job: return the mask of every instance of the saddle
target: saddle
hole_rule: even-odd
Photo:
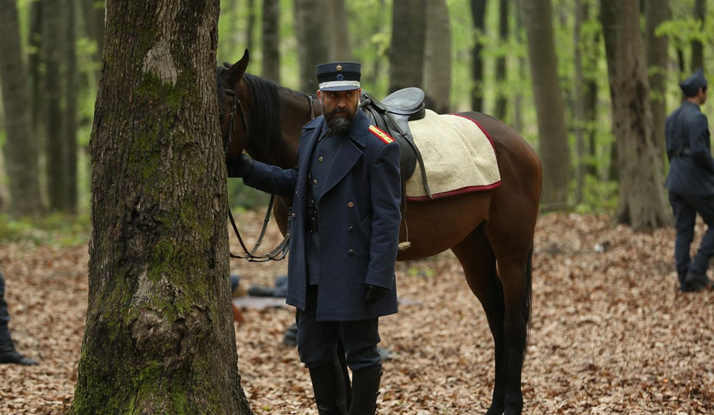
[[[418,160],[422,174],[424,187],[430,199],[432,197],[428,185],[422,157],[413,139],[407,122],[421,119],[425,117],[424,91],[418,88],[410,87],[393,92],[380,102],[367,92],[362,92],[360,107],[373,124],[386,132],[397,141],[400,147],[400,171],[402,183],[402,217],[406,212],[406,182],[414,172]]]

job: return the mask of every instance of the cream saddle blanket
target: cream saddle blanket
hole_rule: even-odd
[[[475,191],[492,189],[500,185],[500,177],[494,147],[489,137],[476,122],[468,118],[456,115],[439,115],[432,111],[426,109],[426,116],[420,120],[408,122],[415,143],[421,152],[430,190],[435,199]],[[408,200],[430,200],[423,184],[421,169],[417,163],[413,176],[406,181],[406,193]]]

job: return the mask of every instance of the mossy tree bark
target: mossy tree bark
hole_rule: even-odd
[[[637,0],[601,0],[601,17],[606,49],[612,104],[612,119],[618,157],[617,162],[620,181],[619,202],[617,217],[618,222],[630,224],[634,229],[650,229],[670,224],[672,220],[662,187],[662,158],[657,152],[655,143],[652,114],[649,98],[649,84],[644,43],[639,21],[640,17]]]
[[[226,175],[217,116],[215,70],[219,0],[108,1],[107,31],[103,63],[90,146],[92,161],[92,234],[90,244],[88,311],[75,395],[70,414],[251,414],[240,383],[231,310],[226,219]]]

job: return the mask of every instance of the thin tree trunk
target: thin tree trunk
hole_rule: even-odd
[[[637,0],[601,0],[601,18],[605,39],[612,104],[613,129],[616,140],[620,178],[619,204],[617,214],[617,222],[630,224],[635,230],[650,229],[670,224],[671,218],[662,188],[662,160],[656,152],[652,122],[652,113],[649,97],[649,85],[645,49],[639,22],[639,13]]]
[[[514,118],[513,125],[514,129],[522,135],[523,133],[523,94],[520,87],[514,95]],[[523,25],[522,8],[520,5],[518,0],[516,0],[514,4],[516,11],[516,39],[518,44],[524,44],[525,40],[523,34],[524,29]],[[518,78],[521,80],[525,80],[527,76],[526,69],[526,59],[520,55],[517,59],[518,64],[517,66]]]
[[[38,152],[34,133],[30,125],[31,117],[25,66],[23,62],[17,10],[15,0],[0,0],[0,57],[0,82],[7,134],[6,153],[6,167],[10,186],[10,194],[13,214],[17,216],[34,215],[42,211],[38,174]]]
[[[552,17],[552,9],[550,0],[530,0],[522,3],[528,35],[529,54],[535,103],[538,120],[539,140],[539,153],[543,161],[543,198],[546,206],[550,205],[558,207],[565,206],[568,201],[568,187],[570,175],[570,156],[563,95],[558,76]]]
[[[698,40],[694,40],[692,43],[691,70],[692,73],[700,68],[704,68],[704,60],[703,56],[704,52],[704,48],[702,42]],[[702,31],[706,20],[706,0],[695,0],[694,18],[702,23]]]
[[[35,140],[39,142],[38,138],[42,130],[41,126],[43,122],[41,115],[43,112],[41,63],[42,37],[42,13],[43,0],[38,0],[31,3],[30,10],[30,19],[28,44],[30,49],[28,52],[28,70],[30,81],[31,113],[32,127],[35,134]]]
[[[280,25],[279,21],[280,15],[279,0],[263,0],[262,31],[262,47],[263,51],[262,70],[262,76],[279,84],[280,82],[280,52],[279,48],[280,40],[280,35],[279,31]]]
[[[507,59],[506,55],[498,57],[496,64],[496,78],[499,91],[496,106],[495,117],[505,121],[507,114],[507,106],[508,104],[505,92],[504,93],[507,76]],[[499,38],[502,45],[507,45],[508,43],[510,31],[509,24],[510,15],[509,10],[509,5],[512,0],[500,0],[499,13]]]
[[[247,13],[246,40],[246,47],[249,51],[253,49],[254,45],[255,21],[255,0],[248,0],[247,5]]]
[[[86,325],[74,398],[69,414],[251,414],[240,384],[230,301],[228,256],[226,174],[216,109],[216,85],[215,70],[219,0],[159,0],[150,2],[108,2],[107,41],[90,145],[92,161],[92,234],[89,246],[89,287]]]
[[[390,70],[390,80],[389,93],[407,87],[423,87],[423,68],[426,37],[426,0],[394,0],[392,18],[392,34],[389,52]]]
[[[575,11],[573,36],[574,44],[574,61],[575,73],[573,89],[574,95],[574,127],[576,142],[577,165],[576,170],[576,193],[575,200],[576,204],[582,204],[585,184],[585,112],[584,81],[583,68],[581,27],[587,16],[582,0],[575,0]]]
[[[647,0],[646,11],[646,37],[647,59],[649,70],[650,94],[653,117],[653,129],[657,154],[664,159],[665,149],[666,91],[669,40],[667,36],[655,36],[655,30],[660,24],[670,19],[669,0]]]
[[[329,14],[330,18],[329,20],[331,36],[330,49],[331,61],[349,61],[353,60],[348,27],[348,21],[345,0],[328,0]]]
[[[302,92],[311,93],[315,92],[318,88],[315,69],[316,65],[328,62],[329,58],[329,47],[328,40],[329,38],[324,17],[324,13],[327,9],[325,0],[295,0],[299,52],[300,60],[300,85]]]
[[[471,95],[471,105],[473,110],[477,112],[483,112],[483,71],[484,67],[482,54],[483,48],[482,36],[484,35],[485,31],[486,0],[470,0],[471,11],[474,28],[474,45],[472,49],[472,81],[473,83]]]
[[[451,40],[449,18],[449,10],[445,0],[428,0],[427,25],[424,74],[425,80],[425,91],[431,105],[431,109],[439,113],[450,113],[451,71]]]
[[[77,150],[77,112],[78,78],[77,59],[75,46],[76,42],[76,9],[75,0],[65,0],[67,19],[65,27],[66,33],[65,39],[66,67],[65,75],[66,79],[66,102],[64,114],[64,137],[67,155],[66,163],[67,169],[66,196],[67,210],[72,213],[77,213],[78,197]]]

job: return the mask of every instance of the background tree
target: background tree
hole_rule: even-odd
[[[649,85],[644,46],[640,26],[637,0],[601,0],[601,18],[605,40],[609,76],[611,88],[613,129],[617,142],[620,179],[619,205],[617,212],[617,220],[621,223],[629,223],[636,229],[651,229],[671,223],[670,213],[662,190],[661,157],[657,155],[652,124],[652,113],[649,98]]]
[[[344,0],[328,0],[329,16],[329,21],[331,37],[330,48],[331,61],[349,61],[353,60],[350,41],[346,6]]]
[[[328,42],[329,38],[325,23],[324,14],[327,9],[325,0],[295,0],[297,31],[300,67],[300,79],[299,84],[301,90],[307,93],[314,93],[318,88],[317,82],[315,78],[315,69],[316,65],[328,62],[329,58],[329,46]]]
[[[484,66],[482,53],[483,51],[483,37],[485,33],[486,0],[470,0],[470,6],[473,24],[473,44],[471,57],[472,65],[472,80],[473,84],[471,94],[471,106],[474,111],[479,112],[483,112],[483,84]]]
[[[66,150],[66,168],[65,195],[66,211],[73,213],[77,213],[78,197],[78,161],[77,154],[78,150],[77,137],[77,111],[78,89],[78,72],[76,50],[76,23],[75,0],[64,0],[63,9],[66,18],[64,26],[65,76],[65,101],[63,131],[64,146]]]
[[[62,48],[63,44],[62,17],[62,0],[45,0],[43,6],[43,31],[42,42],[47,81],[44,86],[47,103],[46,108],[47,132],[45,149],[46,153],[47,192],[49,196],[50,209],[57,211],[62,211],[66,209],[67,167],[67,151],[65,143],[62,124],[63,114],[61,105],[62,93]]]
[[[563,95],[558,77],[552,18],[552,8],[550,0],[528,0],[521,3],[526,26],[535,107],[537,114],[539,138],[539,154],[543,163],[543,200],[545,206],[564,207],[568,200],[568,187],[570,175],[570,152],[568,144],[568,133],[566,125]]]
[[[262,76],[279,84],[280,82],[280,50],[279,46],[280,40],[280,17],[279,0],[263,0],[262,29],[262,47],[263,51],[262,68]]]
[[[691,43],[691,47],[692,51],[690,72],[693,72],[700,68],[704,68],[704,46],[701,40],[694,38]],[[695,0],[694,17],[701,25],[700,27],[703,27],[706,20],[706,0]]]
[[[42,208],[38,175],[38,152],[35,135],[31,127],[31,115],[25,66],[23,61],[17,12],[15,0],[0,0],[0,57],[0,86],[5,114],[5,123],[7,131],[6,160],[7,173],[10,180],[10,193],[13,214],[20,216],[38,214]]]
[[[216,103],[216,63],[218,0],[158,0],[149,2],[110,1],[107,8],[107,39],[90,147],[92,159],[92,234],[90,244],[88,308],[82,354],[71,414],[118,413],[172,413],[251,414],[240,384],[230,300],[226,213],[226,177]]]
[[[445,0],[429,0],[427,11],[427,24],[424,65],[425,89],[426,94],[432,104],[431,109],[439,113],[450,113],[451,99],[452,67],[451,44],[451,37],[448,6]]]
[[[646,19],[646,43],[651,105],[653,116],[653,126],[654,142],[657,153],[663,158],[665,151],[665,120],[667,115],[666,108],[667,67],[669,62],[669,38],[665,35],[657,36],[655,32],[659,25],[670,19],[669,0],[647,0],[645,7]]]
[[[247,18],[247,24],[245,29],[246,33],[245,37],[246,47],[249,50],[253,50],[255,43],[254,37],[255,33],[255,23],[256,19],[255,14],[255,0],[247,0],[246,4]]]
[[[498,87],[496,106],[494,115],[501,120],[506,120],[507,105],[508,103],[506,98],[505,87],[507,75],[507,62],[506,58],[507,54],[505,51],[509,41],[510,29],[510,19],[509,6],[512,0],[499,0],[499,39],[501,46],[504,50],[497,59],[496,66],[496,82]]]
[[[392,19],[392,34],[389,52],[389,60],[390,64],[389,77],[390,82],[389,89],[390,93],[406,87],[423,87],[423,75],[426,34],[426,20],[427,0],[394,0]]]

